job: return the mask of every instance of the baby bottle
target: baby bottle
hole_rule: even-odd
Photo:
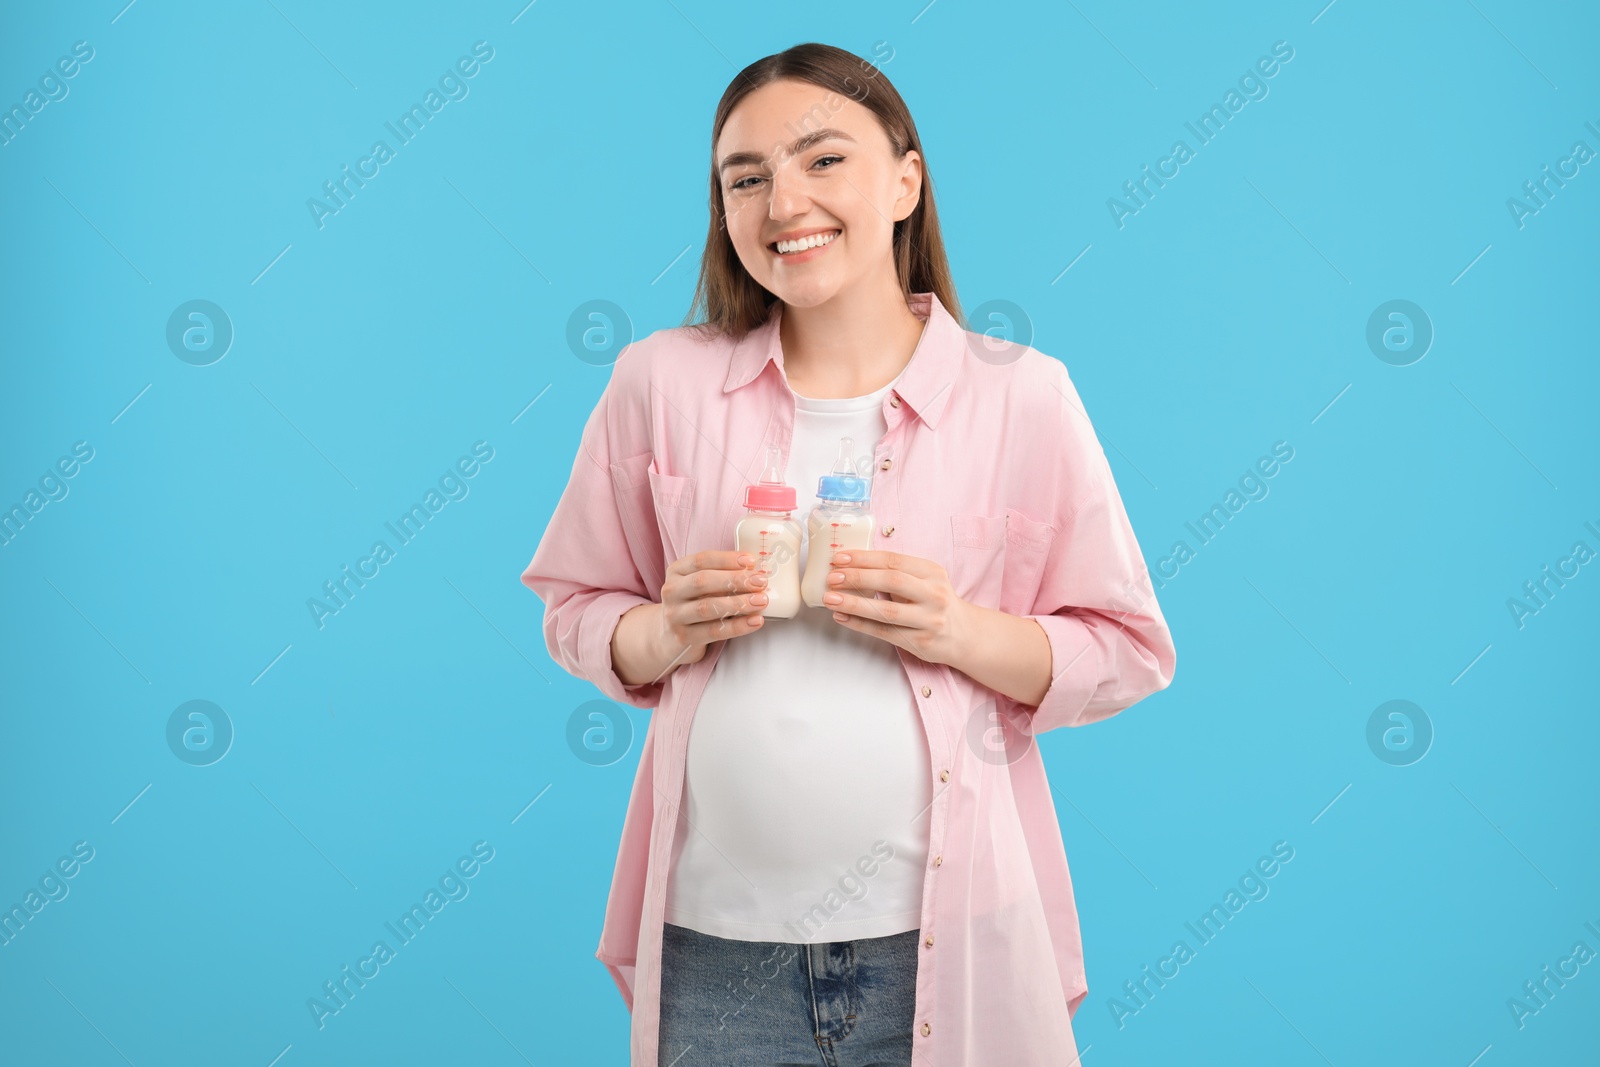
[[[748,512],[735,526],[736,551],[750,553],[757,561],[756,568],[767,575],[766,593],[769,601],[760,614],[770,618],[792,618],[800,609],[800,580],[799,557],[802,528],[792,514],[797,506],[796,490],[784,483],[780,470],[781,452],[776,446],[768,446],[767,466],[759,483],[746,486],[744,501]]]
[[[835,550],[870,549],[874,521],[870,509],[870,482],[855,473],[852,438],[843,436],[833,473],[820,477],[817,502],[807,517],[808,557],[801,589],[805,604],[821,608]]]

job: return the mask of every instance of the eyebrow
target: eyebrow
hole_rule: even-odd
[[[856,143],[854,138],[841,130],[830,128],[822,128],[806,134],[797,139],[786,149],[790,155],[798,155],[814,145],[823,141],[835,139]],[[732,167],[750,164],[763,164],[767,162],[767,157],[755,152],[744,151],[732,153],[724,157],[719,167],[719,174]]]

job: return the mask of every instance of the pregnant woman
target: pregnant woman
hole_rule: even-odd
[[[964,330],[944,251],[923,147],[904,101],[876,67],[831,45],[804,44],[751,64],[724,91],[711,129],[710,222],[691,321],[626,345],[583,431],[569,483],[521,580],[544,601],[544,634],[554,661],[616,702],[651,709],[597,950],[631,1011],[634,1067],[933,1065],[937,1067],[1063,1067],[1078,1059],[1070,1020],[1088,991],[1069,869],[1035,735],[1102,720],[1171,683],[1176,654],[1106,459],[1064,365],[1036,350]],[[876,522],[870,549],[832,552],[826,605],[766,619],[761,568],[733,542],[747,486],[758,482],[774,446],[803,518],[849,436]],[[831,549],[808,539],[799,562]]]

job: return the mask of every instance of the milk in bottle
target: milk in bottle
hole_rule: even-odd
[[[852,438],[843,437],[833,473],[820,478],[816,504],[807,517],[808,556],[801,591],[805,604],[822,608],[834,552],[853,548],[864,550],[871,548],[873,519],[870,509],[870,480],[860,477],[855,471]]]
[[[767,449],[767,467],[758,484],[747,486],[745,492],[746,515],[736,525],[735,538],[737,551],[750,553],[757,560],[756,569],[766,573],[768,603],[759,614],[769,618],[792,618],[800,609],[800,578],[799,559],[802,528],[792,514],[797,506],[796,489],[785,484],[780,470],[781,452],[776,446]]]

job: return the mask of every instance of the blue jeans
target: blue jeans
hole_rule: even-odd
[[[919,929],[883,937],[814,944],[730,940],[667,923],[663,932],[659,1062],[662,1067],[907,1067],[911,1064]]]

